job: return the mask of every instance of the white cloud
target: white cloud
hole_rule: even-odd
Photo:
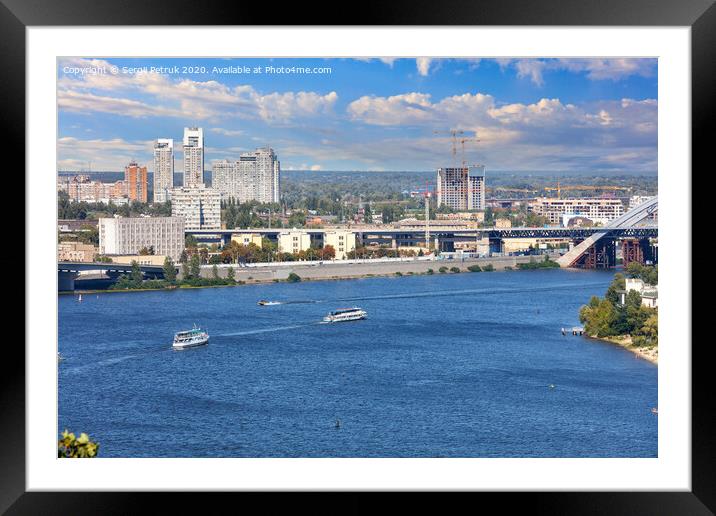
[[[518,78],[528,78],[536,85],[543,86],[545,81],[543,75],[545,71],[556,70],[565,70],[575,73],[585,73],[590,80],[608,80],[617,81],[632,76],[653,77],[656,72],[657,63],[656,59],[646,58],[576,58],[542,59],[533,58],[523,59],[499,58],[494,60],[500,65],[502,70],[512,67],[516,70]]]
[[[423,76],[427,76],[429,73],[431,63],[433,60],[432,58],[424,57],[416,58],[416,65],[419,75]]]
[[[84,140],[73,137],[62,137],[57,140],[58,164],[58,169],[66,170],[88,169],[90,161],[92,170],[103,170],[120,171],[131,160],[136,160],[142,165],[146,165],[150,171],[153,167],[152,158],[153,140],[145,141],[128,141],[120,138],[108,139],[94,139]]]
[[[329,114],[338,98],[335,90],[325,94],[304,91],[261,94],[249,85],[230,87],[216,81],[172,80],[166,75],[149,72],[138,72],[118,75],[102,75],[84,74],[62,75],[58,81],[59,108],[79,112],[98,111],[133,117],[142,117],[150,115],[172,116],[200,120],[234,117],[252,119],[261,119],[266,122],[287,124],[297,117],[308,117]],[[112,65],[106,61],[75,59],[61,63],[60,70],[67,66],[84,67]],[[121,92],[124,98],[97,95],[98,91]]]
[[[222,128],[216,127],[214,128],[210,128],[210,132],[227,136],[240,136],[245,134],[245,131],[239,130],[230,130]]]

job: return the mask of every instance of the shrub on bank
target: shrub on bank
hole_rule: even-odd
[[[448,269],[447,267],[443,266],[444,267],[440,267],[439,270],[440,273],[446,273]]]
[[[428,269],[426,272],[426,274],[430,275],[434,274],[434,270],[432,269]]]
[[[459,273],[461,272],[459,268],[457,267],[451,267],[450,270],[453,273]]]
[[[398,271],[399,272],[395,272],[396,277],[397,276],[401,276],[403,275],[402,272]]]
[[[481,269],[486,272],[491,272],[495,270],[494,266],[491,264],[487,264]]]
[[[559,264],[555,261],[551,260],[548,256],[545,255],[544,260],[539,262],[530,257],[530,261],[527,263],[522,263],[516,265],[521,270],[531,270],[545,268],[559,268]]]
[[[467,267],[468,271],[473,272],[481,272],[482,270],[482,269],[479,265],[475,264]]]
[[[74,433],[70,433],[65,429],[61,437],[58,441],[58,458],[91,458],[97,456],[99,447],[99,443],[91,441],[89,437],[86,433],[81,433],[78,439]]]
[[[287,281],[292,283],[301,281],[301,277],[295,273],[293,272],[291,272],[288,276]]]

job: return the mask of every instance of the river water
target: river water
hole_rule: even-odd
[[[66,359],[59,363],[58,431],[85,432],[100,443],[100,457],[657,457],[657,417],[650,409],[657,406],[657,367],[616,346],[582,337],[561,336],[560,328],[578,324],[578,309],[593,295],[603,295],[614,274],[601,271],[536,270],[503,272],[446,274],[150,292],[87,294],[80,303],[75,296],[59,296],[59,350]],[[196,324],[209,330],[210,345],[182,351],[171,350],[172,334]],[[317,324],[328,311],[345,306],[360,306],[369,312],[368,320],[333,324]],[[279,300],[285,304],[259,307],[258,299]]]

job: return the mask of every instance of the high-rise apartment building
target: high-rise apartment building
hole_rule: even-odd
[[[184,220],[180,217],[140,217],[126,218],[120,217],[99,219],[99,253],[105,255],[135,255],[144,247],[153,247],[156,255],[168,256],[175,261],[179,259],[184,248],[185,241],[184,228]]]
[[[173,139],[158,139],[154,145],[154,163],[153,186],[153,202],[158,203],[166,202],[170,198],[171,190],[173,187],[174,163]]]
[[[140,167],[136,162],[132,161],[125,168],[125,180],[128,197],[130,201],[137,201],[145,203],[147,202],[147,188],[148,184],[147,177],[147,167]]]
[[[444,205],[456,210],[485,210],[485,166],[471,166],[471,167],[449,168],[440,168],[437,172],[437,207]]]
[[[241,154],[238,161],[216,161],[212,163],[212,186],[220,191],[223,199],[233,199],[239,202],[245,202],[253,200],[265,203],[278,203],[280,198],[280,163],[272,148],[259,148],[254,151]]]
[[[172,205],[172,216],[181,217],[184,219],[186,231],[205,229],[221,229],[220,207],[221,195],[216,189],[207,187],[201,183],[201,185],[192,187],[182,187],[174,188],[171,195]]]
[[[203,128],[188,127],[184,129],[183,145],[184,165],[184,175],[183,186],[188,187],[198,186],[204,183],[204,147]]]

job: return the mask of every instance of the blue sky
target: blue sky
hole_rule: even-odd
[[[131,158],[152,168],[152,142],[157,138],[175,138],[176,172],[181,172],[181,140],[184,126],[197,125],[204,128],[207,170],[214,159],[230,159],[259,146],[272,145],[281,160],[282,169],[347,170],[430,170],[453,163],[450,137],[433,132],[458,129],[480,142],[466,142],[465,157],[469,163],[484,163],[488,170],[534,171],[543,170],[605,173],[654,172],[657,167],[657,59],[443,59],[431,58],[315,59],[294,58],[276,59],[169,59],[65,58],[58,61],[58,101],[59,117],[58,170],[85,170],[91,160],[93,170],[122,170]],[[292,67],[311,69],[314,73],[300,73]]]

